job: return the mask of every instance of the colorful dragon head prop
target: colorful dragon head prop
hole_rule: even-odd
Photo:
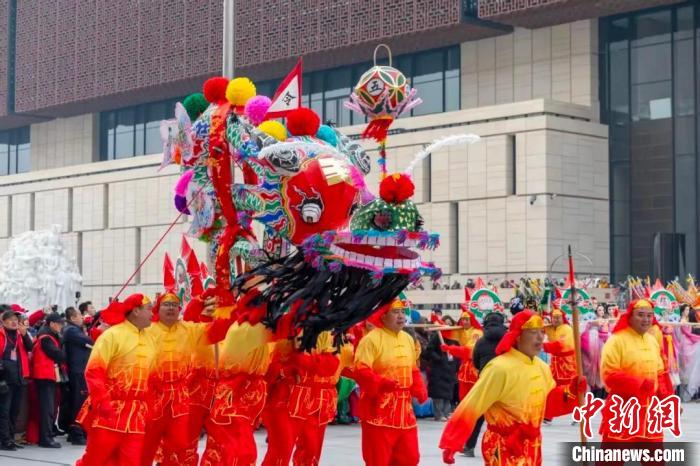
[[[177,163],[182,167],[182,175],[176,186],[175,205],[180,212],[193,216],[189,234],[209,243],[219,289],[233,289],[236,297],[251,292],[247,284],[255,282],[255,298],[246,302],[254,308],[264,303],[266,310],[263,322],[283,335],[303,334],[302,348],[312,348],[319,333],[330,329],[338,335],[369,316],[396,296],[411,282],[426,274],[438,277],[439,271],[434,265],[421,262],[419,250],[437,247],[439,236],[422,231],[423,222],[416,206],[410,199],[414,189],[409,174],[415,163],[403,174],[389,176],[383,180],[377,198],[367,189],[364,178],[370,171],[370,158],[360,145],[331,126],[321,125],[318,116],[311,109],[300,108],[287,115],[285,125],[276,120],[266,120],[265,112],[271,99],[255,95],[254,85],[245,78],[212,78],[204,84],[204,97],[191,96],[176,108],[176,119],[163,122],[164,164]],[[441,141],[418,154],[416,161],[444,145],[475,141],[477,136],[465,136]],[[253,220],[263,225],[266,238],[262,243],[253,233]],[[242,180],[234,179],[234,169],[239,168]]]

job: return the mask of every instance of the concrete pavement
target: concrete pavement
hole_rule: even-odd
[[[363,465],[360,442],[360,425],[351,426],[328,426],[321,466],[354,466]],[[16,452],[0,452],[0,465],[5,466],[72,465],[81,455],[84,448],[65,444],[63,438],[58,438],[65,445],[60,449],[46,449],[30,446]],[[572,425],[569,417],[565,416],[554,420],[551,425],[543,426],[543,457],[545,466],[556,466],[567,464],[564,452],[560,451],[560,443],[578,440],[578,426]],[[441,465],[441,454],[437,446],[444,423],[427,420],[421,420],[419,424],[419,434],[422,458],[420,465],[435,466]],[[683,435],[679,441],[691,441],[700,442],[700,403],[685,403],[681,423]],[[477,448],[477,458],[467,458],[458,455],[456,465],[461,466],[473,466],[482,465],[483,461]],[[265,433],[263,429],[256,434],[260,461],[265,451]]]

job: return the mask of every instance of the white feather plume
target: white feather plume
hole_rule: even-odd
[[[464,144],[472,144],[479,141],[480,137],[474,134],[461,134],[457,135],[451,135],[440,139],[436,139],[435,141],[415,155],[413,159],[406,169],[404,173],[411,174],[416,165],[430,154],[449,146]]]

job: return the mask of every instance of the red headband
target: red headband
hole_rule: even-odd
[[[125,320],[127,314],[138,307],[145,305],[150,304],[150,299],[146,296],[140,293],[129,295],[123,302],[112,301],[100,314],[101,320],[111,326],[121,323]]]
[[[543,328],[543,323],[539,314],[527,310],[517,313],[512,320],[508,331],[499,343],[495,351],[498,356],[509,351],[516,343],[518,338],[521,334],[523,329],[528,328]]]
[[[406,305],[398,298],[396,298],[389,303],[381,307],[373,314],[366,320],[377,328],[383,328],[384,326],[380,319],[391,310],[399,308],[404,309]]]
[[[645,299],[637,299],[630,302],[625,313],[619,316],[619,319],[612,332],[616,333],[625,329],[629,327],[629,319],[634,311],[635,310],[641,308],[650,308],[653,310],[654,306],[651,300]],[[659,325],[654,315],[653,320],[654,325]]]

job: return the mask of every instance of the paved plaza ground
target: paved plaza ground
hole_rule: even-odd
[[[354,466],[363,464],[361,454],[359,425],[353,426],[330,426],[327,432],[321,466]],[[28,447],[16,452],[0,452],[0,466],[72,465],[82,452],[82,448],[64,444],[63,448],[55,450],[35,447]],[[564,454],[559,447],[560,442],[575,441],[578,437],[578,426],[572,426],[569,417],[560,417],[548,426],[543,426],[543,454],[545,466],[556,466],[566,464]],[[430,420],[421,420],[419,427],[422,458],[421,465],[436,466],[442,464],[440,452],[437,445],[444,423],[435,422]],[[683,437],[679,440],[700,442],[700,403],[686,403],[682,419]],[[456,465],[473,466],[484,464],[478,452],[476,458],[457,457]],[[265,434],[262,430],[256,434],[259,452],[265,453]]]

